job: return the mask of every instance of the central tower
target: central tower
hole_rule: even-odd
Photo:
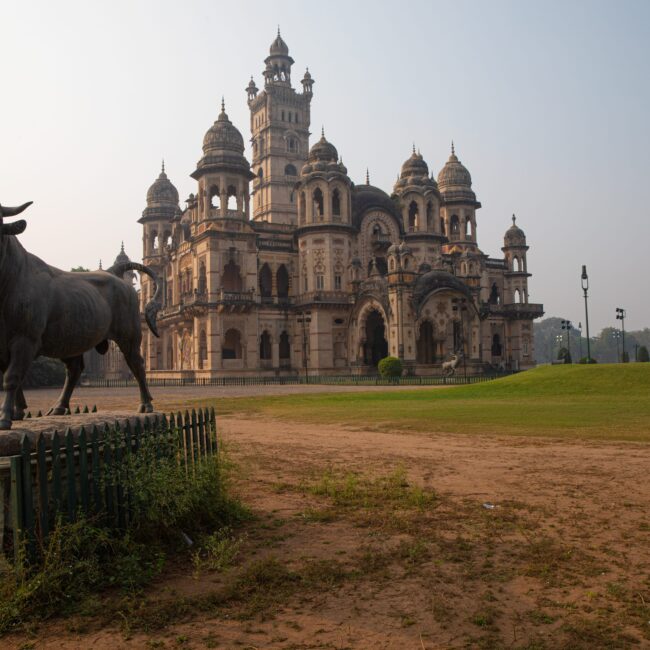
[[[301,83],[303,92],[298,92],[291,86],[291,68],[294,61],[289,55],[289,49],[279,32],[271,45],[269,56],[265,59],[264,88],[260,93],[252,78],[247,88],[249,109],[251,116],[252,170],[255,175],[253,182],[253,220],[277,223],[297,224],[297,204],[294,187],[298,180],[299,171],[307,160],[309,148],[310,105],[312,97],[313,80],[307,69]]]

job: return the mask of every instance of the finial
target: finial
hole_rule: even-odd
[[[280,37],[281,37],[280,30],[280,25],[278,24],[277,36]]]
[[[161,170],[162,174],[165,174],[165,166],[164,157],[162,160],[162,165]]]
[[[121,252],[123,255],[125,251],[124,250],[124,241],[122,241],[121,244]]]
[[[225,104],[224,97],[222,94],[221,107],[221,112],[224,113],[225,113]]]
[[[513,212],[512,219],[513,225],[516,225],[516,217],[514,213]]]
[[[322,126],[321,129],[321,137],[324,138],[325,138],[324,130],[324,126]]]
[[[412,148],[412,154],[415,154],[416,153],[416,149],[415,144],[413,141]]]
[[[99,270],[103,270],[102,264],[102,260],[100,258],[99,263]]]
[[[455,155],[455,149],[454,142],[452,139],[451,144],[451,154],[454,155]]]
[[[366,185],[370,185],[369,170],[367,167],[366,174]]]

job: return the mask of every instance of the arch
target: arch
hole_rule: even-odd
[[[266,330],[264,330],[260,338],[260,360],[272,360],[272,353],[271,338],[269,332]]]
[[[495,333],[492,338],[491,353],[493,357],[498,357],[502,356],[502,345],[500,335],[497,333]]]
[[[444,217],[443,219],[441,216],[440,221],[440,231],[442,235],[445,235],[446,230]]]
[[[285,331],[283,331],[280,336],[279,341],[279,357],[281,361],[290,359],[290,339],[288,333]]]
[[[500,297],[499,290],[495,281],[492,285],[488,302],[491,304],[497,305],[501,303]]]
[[[234,328],[226,330],[222,347],[222,359],[226,360],[229,359],[241,359],[242,357],[241,335],[240,331]]]
[[[272,297],[272,273],[268,263],[264,263],[260,270],[259,275],[259,286],[260,294],[263,299]]]
[[[419,209],[416,201],[414,200],[409,204],[408,215],[408,231],[411,232],[415,231],[418,225],[419,217]]]
[[[205,262],[201,261],[199,265],[198,290],[198,294],[203,294],[207,292],[207,278]]]
[[[306,200],[305,191],[301,191],[299,199],[299,209],[300,223],[305,223],[306,217]]]
[[[427,230],[433,231],[434,227],[434,209],[432,201],[428,201],[426,207],[426,218]]]
[[[230,185],[227,189],[227,210],[234,211],[238,209],[237,202],[237,191],[234,186]]]
[[[332,193],[332,216],[341,216],[341,199],[339,189],[335,188]]]
[[[520,303],[522,302],[521,297],[521,293],[519,289],[517,287],[514,292],[514,302],[516,303]]]
[[[385,336],[386,330],[386,325],[383,315],[376,309],[371,309],[368,314],[365,321],[363,334],[365,335],[365,340],[363,348],[364,364],[373,366],[377,366],[378,362],[388,355],[388,343]]]
[[[221,208],[221,202],[220,191],[218,186],[214,185],[209,189],[209,194],[210,206],[213,208]]]
[[[203,369],[207,361],[207,338],[206,333],[204,329],[201,329],[199,336],[199,359],[198,361],[199,369]]]
[[[472,222],[471,217],[467,216],[465,220],[465,236],[471,238],[473,235],[473,226]]]
[[[285,265],[281,264],[278,269],[276,273],[276,282],[277,294],[279,299],[287,299],[289,295],[289,274]]]
[[[520,270],[520,263],[519,258],[515,256],[512,261],[513,265],[513,267],[512,267],[514,272],[519,272]]]
[[[435,353],[434,326],[430,320],[426,320],[421,323],[419,330],[419,335],[417,341],[417,362],[423,364],[431,364],[435,363]]]
[[[225,265],[222,277],[222,286],[225,291],[230,292],[242,292],[242,285],[243,285],[239,266],[232,260]]]
[[[292,164],[287,164],[284,171],[286,176],[297,176],[297,172],[296,167]]]
[[[322,220],[324,213],[324,203],[323,194],[320,188],[316,188],[313,193],[312,198],[313,196],[314,215],[318,220]]]
[[[450,224],[450,233],[451,238],[458,238],[460,231],[460,221],[458,215],[451,215]]]

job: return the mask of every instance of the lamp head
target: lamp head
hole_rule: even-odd
[[[581,281],[583,290],[587,290],[589,286],[588,277],[586,269],[586,265],[583,265],[582,268]]]

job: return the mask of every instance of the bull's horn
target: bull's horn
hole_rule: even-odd
[[[5,207],[0,205],[0,217],[10,217],[18,215],[31,205],[34,201],[30,201],[18,207]]]
[[[27,224],[25,220],[22,219],[15,222],[7,224],[0,225],[0,232],[4,235],[18,235],[22,233],[26,228]]]

